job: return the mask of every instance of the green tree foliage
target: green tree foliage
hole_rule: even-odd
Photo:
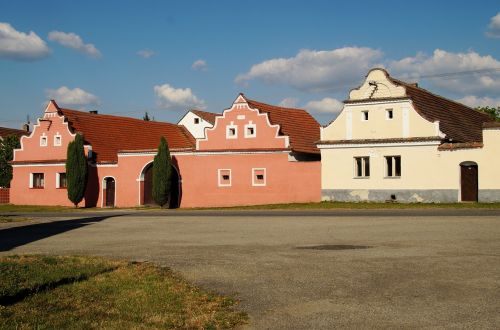
[[[74,141],[69,143],[67,151],[66,168],[67,190],[69,200],[74,203],[75,207],[83,200],[87,182],[87,161],[84,152],[84,144],[83,137],[79,134],[77,134]]]
[[[13,150],[19,148],[20,148],[20,141],[18,136],[14,135],[9,135],[4,138],[0,143],[0,187],[10,187],[10,182],[12,178],[12,167],[9,163],[13,158]]]
[[[477,110],[484,112],[488,114],[497,121],[500,121],[500,106],[496,107],[497,108],[493,107],[485,106],[483,107],[476,107]]]
[[[165,138],[161,137],[157,155],[155,157],[153,163],[152,195],[155,202],[162,207],[167,204],[169,199],[171,183],[172,166],[172,162],[167,142]]]
[[[146,121],[150,121],[151,120],[149,116],[147,111],[146,110],[144,117],[143,115],[143,120]]]

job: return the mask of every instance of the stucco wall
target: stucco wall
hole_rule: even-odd
[[[202,118],[191,112],[188,112],[179,122],[178,124],[181,125],[185,126],[192,135],[197,139],[206,137],[205,136],[205,128],[209,128],[213,126],[212,124],[206,121]],[[196,124],[194,121],[196,117],[200,121]]]

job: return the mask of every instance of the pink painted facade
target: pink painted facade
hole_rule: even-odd
[[[167,135],[175,168],[174,185],[178,190],[172,200],[179,201],[172,206],[189,207],[226,206],[320,201],[321,188],[319,155],[314,152],[296,152],[287,135],[283,134],[281,124],[272,121],[267,113],[251,106],[241,94],[229,109],[217,116],[213,127],[205,130],[205,138],[196,140],[190,136],[191,144],[184,142],[172,148],[171,141]],[[60,108],[52,101],[30,136],[21,138],[21,149],[16,150],[13,163],[14,177],[11,186],[11,200],[12,204],[70,205],[65,188],[61,187],[60,173],[64,173],[67,145],[75,136],[74,122],[86,117],[98,121],[100,117],[109,121],[110,116],[100,115],[78,117],[78,112],[72,111],[71,122],[63,115],[69,111]],[[119,207],[131,207],[145,204],[149,187],[148,172],[156,152],[156,142],[132,147],[125,145],[115,152],[113,161],[98,156],[109,154],[109,150],[105,150],[92,140],[96,133],[83,131],[89,163],[89,179],[85,199],[81,205],[101,207],[112,205]],[[131,125],[151,125],[137,119]],[[43,187],[40,187],[40,174],[43,174]],[[286,111],[286,109],[276,107],[276,111]],[[112,117],[117,122],[123,117]],[[185,129],[181,126],[177,128],[182,133]],[[293,141],[299,141],[300,137],[295,136]]]

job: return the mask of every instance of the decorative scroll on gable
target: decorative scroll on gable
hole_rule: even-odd
[[[368,74],[363,84],[359,88],[351,90],[349,94],[349,100],[365,100],[369,99],[392,98],[399,98],[407,96],[404,87],[396,85],[388,78],[388,74],[385,70],[381,69],[372,69]]]

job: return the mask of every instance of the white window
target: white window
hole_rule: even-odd
[[[43,135],[40,138],[40,146],[44,147],[47,146],[47,136]]]
[[[264,168],[253,168],[252,171],[252,186],[266,186],[266,169]]]
[[[251,122],[253,121],[250,121],[249,124],[245,125],[245,135],[244,133],[245,138],[251,138],[256,137],[256,125]]]
[[[58,132],[54,137],[54,146],[61,146],[62,144],[62,137]]]
[[[231,169],[218,169],[218,186],[221,187],[226,187],[231,186]]]
[[[238,131],[237,128],[239,127],[232,122],[231,123],[231,124],[226,126],[226,138],[229,139],[236,139],[238,135]]]
[[[354,160],[354,176],[357,178],[368,178],[370,175],[370,158],[368,157],[355,157]]]
[[[364,121],[368,121],[369,117],[369,112],[367,111],[362,111],[361,114],[362,115],[361,120]]]
[[[386,177],[401,177],[401,156],[387,156],[385,157],[386,163]]]
[[[44,187],[44,173],[31,173],[30,176],[30,183],[29,187],[32,188],[39,189],[43,189]]]
[[[386,119],[388,120],[392,120],[394,116],[393,109],[386,109]]]
[[[67,188],[67,184],[66,173],[56,173],[56,188]]]

